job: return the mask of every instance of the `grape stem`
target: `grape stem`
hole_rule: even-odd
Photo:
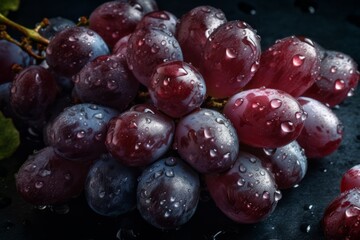
[[[8,26],[17,30],[22,33],[27,37],[36,42],[46,46],[49,44],[49,40],[43,37],[36,31],[25,27],[18,24],[19,23],[14,22],[6,17],[2,14],[0,12],[0,22]]]

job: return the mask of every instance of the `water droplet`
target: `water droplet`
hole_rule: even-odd
[[[43,177],[49,176],[51,173],[51,171],[44,169],[39,171],[39,175]]]
[[[294,56],[292,60],[293,64],[293,65],[297,67],[302,65],[305,59],[305,56],[298,54]]]
[[[287,121],[282,123],[281,124],[281,130],[286,133],[289,133],[294,131],[295,129],[294,125],[291,121]]]
[[[345,83],[344,80],[341,79],[337,79],[335,82],[335,90],[341,90],[345,87]]]
[[[331,66],[330,71],[331,73],[335,73],[337,71],[337,67],[335,66]]]
[[[282,104],[282,101],[279,99],[274,99],[270,101],[270,106],[274,109],[280,108]]]
[[[71,37],[70,35],[69,40],[70,42],[74,42],[78,40],[74,37],[72,35]]]
[[[65,173],[64,176],[65,179],[67,180],[71,180],[71,174],[69,173]]]
[[[347,94],[347,97],[351,97],[354,96],[355,89],[353,88],[351,88]]]
[[[82,131],[77,132],[76,137],[80,139],[85,137],[85,131],[81,130]]]
[[[236,58],[237,54],[235,50],[232,48],[226,48],[226,56],[228,59],[232,59]]]
[[[244,99],[243,98],[240,98],[236,99],[234,103],[235,107],[239,107],[244,101]]]
[[[282,195],[280,191],[278,190],[276,190],[274,196],[275,194],[275,201],[279,201],[282,197]]]
[[[301,231],[305,233],[309,233],[311,230],[311,226],[312,225],[308,224],[304,223],[306,224],[301,224],[300,229]]]
[[[99,198],[104,198],[105,196],[105,191],[104,190],[100,190],[98,194],[99,194]]]
[[[239,167],[239,171],[242,173],[245,173],[247,169],[246,168],[246,167],[241,164]]]
[[[174,171],[171,169],[166,169],[165,171],[165,175],[168,177],[174,177]]]
[[[259,66],[259,62],[257,61],[251,65],[250,73],[251,72],[252,73],[256,72]]]
[[[170,216],[170,212],[168,211],[167,210],[164,214],[164,217],[167,218]]]
[[[43,187],[44,183],[45,182],[40,181],[36,181],[38,182],[35,182],[35,188],[39,189]]]
[[[243,178],[240,178],[239,180],[238,178],[237,185],[240,187],[244,186],[245,180]]]
[[[278,149],[274,148],[263,148],[264,153],[268,156],[272,156],[276,151]]]
[[[165,160],[165,164],[168,166],[174,166],[178,163],[177,162],[176,158],[172,157],[170,157]]]
[[[205,128],[203,131],[205,139],[206,138],[207,139],[212,138],[212,134],[209,128]]]

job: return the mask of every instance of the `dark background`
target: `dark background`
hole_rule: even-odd
[[[323,159],[309,161],[309,168],[304,180],[295,188],[283,192],[283,196],[273,214],[262,223],[247,225],[237,224],[226,218],[204,194],[193,219],[177,231],[163,232],[153,228],[143,221],[136,211],[114,219],[98,216],[89,209],[81,196],[68,204],[70,211],[66,214],[57,213],[54,209],[39,210],[26,203],[15,193],[14,174],[30,152],[38,147],[36,142],[24,139],[21,147],[12,158],[0,162],[0,240],[11,240],[16,239],[27,240],[58,239],[101,240],[164,239],[235,240],[244,239],[323,239],[320,222],[324,210],[327,204],[339,194],[339,185],[342,174],[355,164],[360,164],[360,123],[358,119],[360,108],[359,89],[353,97],[347,100],[334,110],[345,126],[344,140],[338,151]],[[210,5],[222,9],[229,20],[241,19],[257,30],[262,39],[263,50],[277,39],[292,35],[304,35],[328,49],[340,51],[351,56],[360,64],[360,0],[331,0],[313,1],[309,0],[297,1],[291,0],[265,1],[203,1],[197,0],[181,1],[157,0],[159,8],[173,13],[178,17],[198,5]],[[105,1],[73,0],[52,1],[42,0],[34,1],[22,0],[19,11],[10,14],[9,17],[28,27],[32,27],[44,17],[52,17],[61,16],[76,21],[81,16],[88,16],[94,8]]]

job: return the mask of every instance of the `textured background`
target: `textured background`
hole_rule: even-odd
[[[323,239],[320,222],[325,207],[339,192],[339,184],[342,174],[355,164],[360,164],[360,123],[358,119],[360,108],[359,88],[353,97],[347,100],[334,110],[345,126],[344,140],[339,150],[326,158],[310,161],[308,173],[303,181],[295,188],[283,192],[283,196],[273,214],[266,220],[258,224],[244,225],[236,224],[225,217],[206,196],[203,196],[196,214],[190,222],[177,231],[161,232],[151,227],[142,220],[136,211],[115,219],[100,217],[89,210],[82,196],[69,203],[70,211],[66,214],[57,214],[48,209],[38,210],[26,203],[15,193],[14,174],[30,152],[38,147],[36,142],[24,139],[22,146],[12,158],[0,162],[0,240],[21,239],[25,240],[66,239],[91,240],[100,239],[104,240],[119,239],[123,240],[142,239],[197,239],[201,240],[276,239]],[[159,9],[170,11],[178,17],[198,5],[210,5],[222,9],[229,20],[239,19],[245,21],[257,30],[262,39],[263,50],[277,39],[292,35],[304,35],[328,49],[341,51],[351,56],[360,64],[360,1],[354,0],[292,1],[288,0],[268,1],[216,1],[184,0],[180,1],[158,0]],[[95,7],[105,1],[75,0],[50,1],[44,0],[30,1],[22,0],[22,4],[18,12],[10,14],[10,18],[30,27],[43,18],[61,16],[76,21],[79,16],[88,16]]]

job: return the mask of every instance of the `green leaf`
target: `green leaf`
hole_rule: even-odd
[[[16,11],[18,9],[20,2],[20,0],[0,0],[0,13],[4,14],[5,16],[8,12],[9,11]]]
[[[20,143],[20,136],[18,131],[15,127],[11,119],[9,118],[5,118],[1,111],[0,112],[0,160],[11,156],[16,150],[19,147]]]

